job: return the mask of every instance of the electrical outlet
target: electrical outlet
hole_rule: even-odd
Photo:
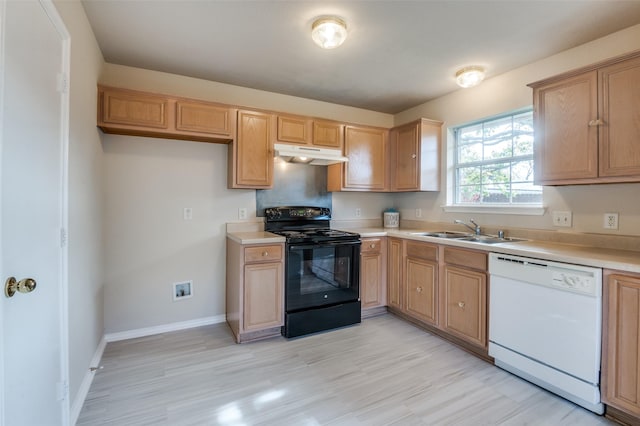
[[[247,218],[247,208],[239,208],[238,211],[238,219],[241,220],[246,220]]]
[[[417,218],[421,218],[422,216],[422,210],[420,208],[416,208],[415,211],[415,217]]]
[[[608,229],[618,229],[618,221],[619,217],[618,213],[604,213],[604,217],[603,228]]]
[[[192,208],[184,208],[183,211],[183,218],[185,221],[188,220],[192,220]]]
[[[361,217],[361,210],[360,208],[356,208],[355,211],[355,216],[357,217]]]
[[[563,227],[572,227],[572,211],[552,211],[553,224],[554,226]]]

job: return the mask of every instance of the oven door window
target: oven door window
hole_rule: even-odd
[[[327,244],[317,245],[293,245],[289,247],[286,263],[287,274],[285,283],[286,289],[286,308],[287,312],[342,303],[350,301],[357,301],[359,297],[359,260],[360,242],[354,243]]]

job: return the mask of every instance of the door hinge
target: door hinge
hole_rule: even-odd
[[[60,228],[60,245],[62,248],[66,247],[67,243],[67,232],[65,228]]]
[[[69,89],[69,82],[68,75],[65,73],[59,73],[58,76],[58,88],[57,88],[60,93],[67,94]]]
[[[57,385],[57,395],[58,401],[63,401],[67,399],[68,399],[69,387],[68,382],[64,381],[62,382],[58,382]]]

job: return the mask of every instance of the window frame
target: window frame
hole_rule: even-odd
[[[508,183],[510,201],[505,203],[493,203],[487,202],[469,203],[459,202],[458,197],[460,184],[458,171],[462,168],[461,164],[465,167],[484,166],[489,166],[497,164],[513,164],[519,161],[528,161],[535,162],[535,154],[532,149],[531,154],[517,155],[462,163],[458,161],[459,138],[460,131],[465,128],[480,125],[507,118],[512,118],[525,113],[533,113],[533,108],[531,106],[524,108],[503,113],[451,127],[449,131],[450,138],[449,151],[451,155],[449,178],[451,178],[451,182],[447,205],[442,207],[448,212],[472,212],[495,213],[506,213],[536,215],[541,215],[545,213],[544,200],[544,187],[538,185],[541,189],[541,198],[539,202],[525,203],[512,203],[512,178],[510,174]],[[532,131],[533,138],[535,144],[535,135]],[[485,142],[483,137],[483,147]]]

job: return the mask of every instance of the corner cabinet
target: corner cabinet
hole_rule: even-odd
[[[360,268],[360,296],[362,307],[362,317],[364,318],[386,312],[386,293],[387,289],[386,284],[386,237],[378,238],[362,238]]]
[[[380,128],[357,126],[345,126],[344,155],[350,160],[345,163],[328,166],[328,191],[377,191],[381,192],[388,189],[387,181],[386,162],[388,130]]]
[[[424,119],[419,120],[396,128],[391,129],[389,138],[390,152],[391,191],[395,192],[416,191],[440,191],[441,131],[442,122]]]
[[[274,116],[267,113],[248,110],[237,110],[237,138],[229,148],[228,155],[228,188],[267,189],[273,187],[273,177],[274,155],[273,149],[274,129]]]
[[[610,270],[604,270],[603,313],[603,329],[604,333],[603,346],[602,399],[608,405],[607,413],[629,424],[640,424],[640,274],[635,274]]]
[[[437,262],[438,252],[437,246],[432,244],[410,240],[405,240],[394,238],[389,238],[388,277],[388,305],[391,311],[400,314],[405,318],[412,319],[434,325],[438,324],[438,307],[437,303],[438,297],[438,266]]]
[[[226,308],[226,319],[238,343],[279,335],[284,322],[284,279],[283,275],[284,265],[284,243],[243,245],[227,237]]]
[[[227,143],[234,139],[236,122],[235,109],[225,105],[202,101],[104,86],[98,86],[98,109],[97,126],[106,133],[208,142]]]
[[[487,349],[487,254],[484,252],[443,246],[442,280],[441,301],[441,326],[444,331],[482,349]]]
[[[535,180],[538,185],[559,185],[628,182],[640,182],[640,127],[640,107],[637,98],[640,88],[640,51],[531,84],[533,91],[534,117],[536,137],[535,150]]]

